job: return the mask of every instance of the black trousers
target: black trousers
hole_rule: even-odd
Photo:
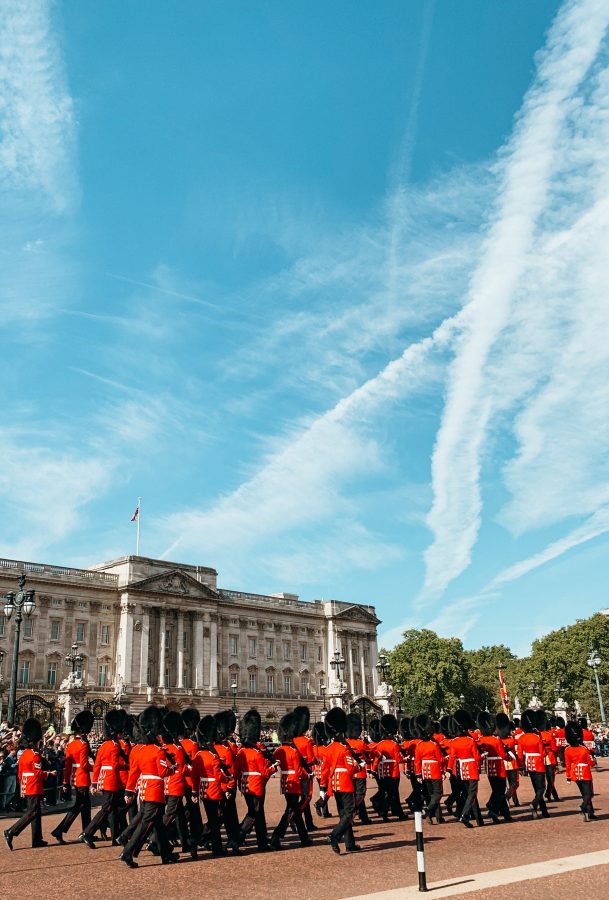
[[[427,810],[427,816],[429,820],[435,815],[439,821],[441,817],[440,803],[443,793],[443,782],[441,778],[439,779],[424,779],[423,785],[428,797]]]
[[[472,812],[476,817],[479,823],[482,819],[477,798],[479,782],[476,780],[462,780],[463,790],[463,803],[460,810],[460,818],[467,818]]]
[[[399,778],[388,777],[380,779],[380,784],[382,789],[387,797],[388,807],[391,813],[400,819],[405,818],[405,814],[401,805],[399,794]],[[419,798],[420,796],[420,788],[419,790]]]
[[[151,801],[143,801],[140,806],[141,820],[139,824],[124,850],[125,856],[137,857],[153,830],[155,834],[155,840],[162,859],[168,858],[171,852],[163,824],[164,804]]]
[[[235,797],[229,797],[224,801],[222,809],[222,816],[228,840],[232,842],[237,843],[239,839],[239,822]]]
[[[417,776],[413,774],[408,777],[411,785],[411,792],[406,801],[409,808],[413,811],[421,811],[423,807],[423,797],[421,784],[416,777]]]
[[[278,824],[273,832],[271,839],[272,843],[279,843],[284,836],[288,826],[292,822],[295,824],[301,843],[308,843],[308,834],[301,811],[301,799],[300,795],[287,793],[283,796],[286,802],[286,808]]]
[[[363,824],[367,824],[370,822],[366,808],[365,801],[367,782],[367,778],[354,778],[355,794],[355,808],[360,820]]]
[[[102,804],[99,810],[88,826],[83,830],[87,835],[93,838],[97,830],[101,830],[105,829],[107,822],[110,821],[112,841],[117,841],[121,831],[121,811],[122,809],[121,800],[124,805],[124,797],[120,797],[122,792],[118,791],[102,791]]]
[[[593,793],[593,781],[576,781],[577,785],[580,791],[582,797],[582,801],[580,808],[583,813],[594,814],[594,809],[592,801]]]
[[[549,816],[544,798],[544,793],[546,786],[546,778],[545,773],[537,772],[529,772],[534,792],[534,797],[532,804],[534,810],[541,810],[542,816],[547,817]]]
[[[559,799],[556,789],[555,782],[556,770],[556,766],[551,764],[545,764],[546,776],[546,781],[545,800],[551,800],[558,801]]]
[[[518,783],[518,771],[515,769],[507,771],[507,780],[508,788],[506,792],[506,800],[512,800],[514,806],[517,807],[520,805],[517,795]]]
[[[87,828],[91,821],[91,804],[90,791],[89,787],[76,787],[75,790],[74,804],[57,826],[55,831],[66,834],[80,813],[83,832]]]
[[[452,773],[449,773],[449,781],[451,790],[445,801],[445,805],[448,811],[452,813],[452,807],[458,802],[462,792],[462,783],[460,779]]]
[[[387,796],[381,779],[376,778],[377,790],[370,798],[370,803],[377,814],[383,817],[387,814],[388,804]]]
[[[339,822],[330,833],[330,837],[334,840],[339,841],[344,838],[346,850],[352,850],[355,846],[355,839],[352,826],[353,819],[355,811],[355,794],[351,792],[335,792],[335,796],[339,815]]]
[[[246,836],[254,827],[258,846],[261,849],[268,847],[268,840],[267,827],[264,808],[264,797],[259,797],[250,793],[244,793],[244,797],[247,807],[247,812],[240,826],[241,835]]]
[[[506,793],[506,777],[490,776],[488,778],[491,789],[491,793],[487,805],[488,809],[497,816],[501,815],[507,820],[512,818],[507,804]]]
[[[32,846],[39,844],[42,840],[41,810],[43,795],[34,795],[25,797],[26,803],[26,811],[23,816],[7,830],[13,838],[17,836],[29,825],[31,825]]]
[[[198,845],[202,834],[203,826],[199,804],[192,802],[192,788],[186,786],[185,805],[187,813],[190,834],[195,844]]]
[[[222,844],[220,828],[221,818],[221,801],[208,799],[204,799],[203,802],[207,818],[207,824],[209,832],[208,836],[212,847],[212,853],[217,854],[221,854],[223,849]]]
[[[174,822],[177,823],[177,829],[182,849],[185,852],[192,849],[186,813],[184,805],[184,798],[181,796],[168,796],[166,800],[163,824],[166,832],[173,826]]]

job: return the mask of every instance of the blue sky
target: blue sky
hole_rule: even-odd
[[[62,2],[1,0],[0,67],[0,284],[3,312],[0,555],[15,558],[84,566],[135,551],[135,529],[128,520],[142,495],[142,554],[217,567],[222,587],[375,603],[383,624],[380,636],[390,646],[407,626],[429,626],[474,646],[503,641],[522,653],[538,635],[603,608],[609,521],[609,310],[605,287],[609,281],[609,82],[606,2],[353,2]]]

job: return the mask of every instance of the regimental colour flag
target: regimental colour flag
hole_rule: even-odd
[[[509,716],[510,712],[510,701],[508,695],[502,670],[503,669],[499,668],[499,676],[500,692],[503,710],[505,714]]]

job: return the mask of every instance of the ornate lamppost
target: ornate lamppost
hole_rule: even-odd
[[[342,703],[342,698],[344,686],[342,679],[346,663],[344,658],[340,651],[336,649],[333,657],[330,661],[330,665],[334,673],[335,678],[338,683],[338,693]]]
[[[390,671],[390,667],[388,659],[385,654],[381,654],[377,663],[376,667],[379,677],[380,683],[386,683],[389,677]]]
[[[602,661],[599,651],[591,643],[587,660],[587,664],[591,667],[594,673],[596,684],[600,712],[602,725],[606,726],[607,723],[598,674],[598,670]]]
[[[7,720],[10,727],[14,724],[18,671],[18,660],[21,626],[24,612],[28,618],[35,609],[35,590],[24,590],[26,577],[23,573],[18,580],[19,592],[8,592],[5,596],[4,613],[8,620],[15,612],[15,629],[12,666],[9,694],[9,700]]]
[[[327,689],[325,683],[320,683],[320,691],[322,698],[322,713],[327,713],[326,700],[326,693]]]
[[[71,647],[71,651],[65,657],[65,661],[66,665],[71,667],[71,675],[73,681],[77,667],[79,667],[83,660],[83,656],[78,651],[78,646],[76,642],[74,642]]]
[[[236,716],[237,710],[237,702],[236,704],[238,687],[236,680],[234,678],[231,684],[231,688],[233,699],[233,704],[232,709]]]

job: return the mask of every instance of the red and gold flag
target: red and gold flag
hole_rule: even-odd
[[[503,669],[499,668],[499,676],[500,692],[503,710],[505,714],[509,716],[510,712],[510,703],[505,682],[502,670]]]

